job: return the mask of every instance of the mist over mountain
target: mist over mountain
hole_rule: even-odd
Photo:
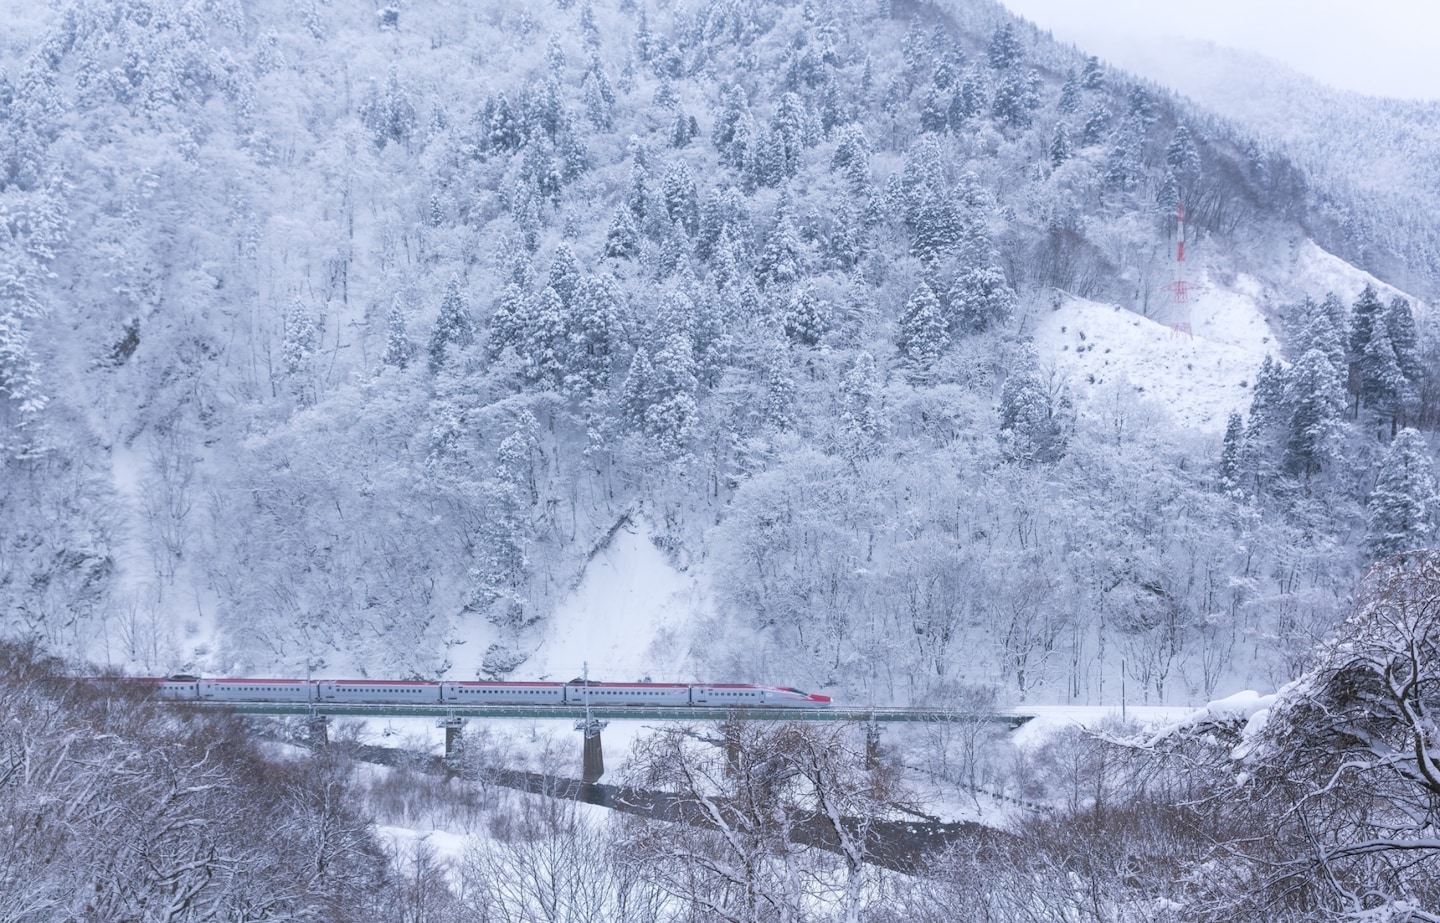
[[[1134,696],[1163,703],[1292,678],[1344,612],[1348,593],[1371,561],[1433,534],[1437,346],[1434,315],[1415,299],[1433,290],[1434,227],[1419,195],[1385,194],[1363,162],[1273,124],[1231,122],[1051,41],[986,0],[947,3],[715,0],[690,7],[567,0],[527,7],[410,2],[376,9],[338,4],[79,0],[29,12],[0,48],[0,595],[5,631],[134,671],[523,677],[576,588],[621,527],[640,525],[697,593],[671,616],[697,640],[665,661],[686,676],[784,680],[859,699],[904,702],[982,684],[1013,700],[1110,701],[1123,673]],[[1428,162],[1401,157],[1405,176],[1432,183]]]
[[[1326,243],[1352,260],[1381,268],[1391,280],[1431,297],[1435,289],[1435,219],[1440,195],[1440,101],[1375,97],[1334,88],[1261,55],[1202,41],[1172,39],[1160,44],[1112,42],[1090,49],[1116,65],[1175,90],[1238,125],[1245,132],[1281,150],[1314,179],[1325,207],[1343,233]]]

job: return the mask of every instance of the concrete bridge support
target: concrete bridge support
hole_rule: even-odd
[[[871,720],[866,724],[865,735],[865,764],[867,769],[873,769],[878,765],[880,756],[880,730],[878,722]]]
[[[608,722],[592,718],[575,722],[575,729],[583,733],[582,782],[589,784],[598,781],[604,773],[603,746],[601,732]]]
[[[727,774],[732,776],[736,773],[741,761],[742,745],[741,734],[744,724],[738,719],[730,715],[718,725],[723,742],[725,753],[725,769]]]
[[[464,745],[463,732],[465,720],[454,716],[441,719],[437,722],[437,726],[443,728],[445,732],[445,760],[450,761],[457,759],[463,751]]]

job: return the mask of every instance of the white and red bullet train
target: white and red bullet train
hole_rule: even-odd
[[[127,683],[146,684],[158,695],[172,699],[224,702],[349,703],[361,704],[560,705],[635,706],[737,708],[756,707],[824,708],[831,704],[830,697],[784,687],[745,684],[713,684],[542,682],[251,679],[206,679],[190,676],[174,676],[166,678],[139,678]]]

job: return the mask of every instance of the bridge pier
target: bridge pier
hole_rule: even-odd
[[[583,732],[582,778],[582,782],[589,784],[598,781],[604,773],[603,746],[601,732],[608,722],[592,718],[575,722],[575,730]]]
[[[879,764],[880,750],[880,731],[879,724],[873,718],[866,724],[865,737],[865,765],[867,769],[873,769]]]
[[[445,730],[445,759],[450,762],[460,756],[463,751],[464,745],[463,734],[465,719],[452,716],[438,720],[437,725]]]
[[[742,752],[742,741],[741,737],[742,723],[733,716],[727,716],[719,725],[725,752],[725,768],[727,775],[734,776],[740,764]]]

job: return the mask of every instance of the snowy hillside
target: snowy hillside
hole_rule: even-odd
[[[1312,225],[1314,231],[1323,231],[1333,250],[1388,270],[1400,285],[1428,294],[1435,291],[1436,277],[1423,254],[1434,249],[1436,238],[1435,216],[1440,198],[1440,102],[1375,98],[1333,89],[1262,56],[1204,42],[1173,39],[1162,44],[1101,42],[1090,49],[1116,65],[1181,93],[1220,116],[1239,124],[1263,143],[1285,151],[1333,197],[1325,222]],[[1346,189],[1360,192],[1360,201],[1345,202],[1335,193]]]
[[[1121,679],[1154,705],[1287,679],[1339,617],[1354,581],[1377,556],[1430,534],[1425,472],[1407,461],[1437,422],[1436,321],[1420,304],[1320,251],[1337,211],[1364,203],[1223,121],[1042,36],[988,0],[933,4],[716,0],[690,8],[577,0],[524,10],[416,2],[380,12],[329,4],[74,0],[24,12],[0,49],[0,449],[0,607],[6,632],[134,672],[572,677],[587,660],[597,675],[781,681],[867,702],[946,700],[989,689],[1005,701],[1111,704]],[[1376,273],[1405,290],[1419,237],[1371,238]],[[1183,317],[1168,304],[1178,207],[1184,202],[1193,296]]]
[[[1229,414],[1248,410],[1255,373],[1267,354],[1282,356],[1282,344],[1267,318],[1293,308],[1297,299],[1322,300],[1328,293],[1356,293],[1371,284],[1385,301],[1406,295],[1305,240],[1293,252],[1291,259],[1264,267],[1266,281],[1244,274],[1230,276],[1227,283],[1202,269],[1200,278],[1191,278],[1185,303],[1160,304],[1149,318],[1113,305],[1065,297],[1053,311],[1041,314],[1033,336],[1042,356],[1052,363],[1076,393],[1082,413],[1102,417],[1115,402],[1165,409],[1174,422],[1188,430],[1215,435],[1223,433]],[[1417,302],[1414,310],[1423,314],[1426,306]]]

